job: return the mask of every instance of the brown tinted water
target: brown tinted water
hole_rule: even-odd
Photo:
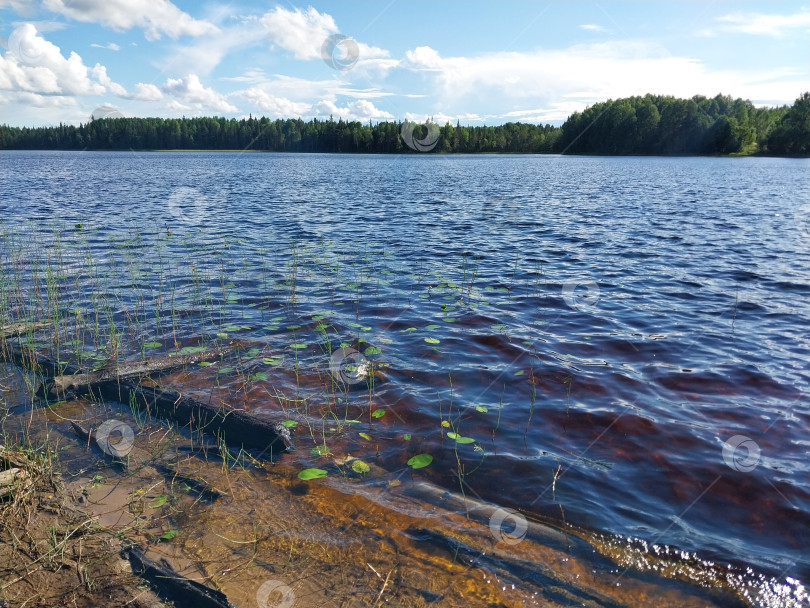
[[[131,359],[238,341],[241,349],[226,360],[177,372],[160,380],[185,392],[276,421],[289,420],[298,448],[289,455],[272,454],[273,466],[302,502],[315,501],[312,517],[331,512],[319,503],[359,501],[341,483],[385,511],[416,482],[520,512],[521,516],[563,531],[593,548],[573,556],[614,575],[621,595],[628,575],[665,587],[658,575],[691,581],[704,603],[729,586],[758,605],[805,605],[809,531],[807,361],[808,284],[807,238],[796,218],[808,193],[806,161],[754,159],[408,158],[177,154],[131,155],[5,154],[9,188],[3,189],[3,314],[9,321],[51,317],[60,329],[58,344],[47,331],[27,338],[59,357],[91,368],[111,357]],[[463,556],[485,552],[480,544],[457,545],[424,531],[426,525],[394,519],[373,529],[410,547],[422,544]],[[482,558],[481,566],[541,588],[514,558],[507,568]],[[328,472],[323,479],[300,482],[298,472],[315,467]],[[736,435],[750,442],[724,459],[724,449]],[[432,456],[431,465],[415,470],[407,462],[419,453]],[[369,466],[366,473],[355,472],[349,456]],[[526,538],[508,551],[529,551]],[[366,379],[355,376],[366,365],[374,373]],[[27,401],[16,396],[7,400],[13,408]],[[747,444],[758,450],[749,466]],[[424,493],[412,501],[430,504]]]

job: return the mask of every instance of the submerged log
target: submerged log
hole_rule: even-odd
[[[164,389],[132,383],[105,382],[96,386],[104,398],[129,403],[135,403],[150,415],[178,422],[193,431],[202,431],[218,438],[232,445],[261,450],[260,456],[279,452],[290,451],[294,448],[289,430],[280,423],[272,423],[253,416],[243,411],[227,409],[227,407],[203,402],[170,389]]]
[[[138,576],[149,582],[155,592],[165,601],[171,602],[178,608],[234,608],[225,594],[182,576],[174,570],[170,564],[164,559],[159,562],[149,559],[140,548],[133,546],[125,550],[133,571]]]
[[[95,371],[68,375],[56,376],[47,380],[45,384],[48,394],[54,396],[66,393],[67,391],[93,385],[112,380],[125,380],[156,373],[164,373],[183,366],[222,357],[233,351],[232,347],[222,349],[208,350],[197,353],[156,358],[152,358],[142,361],[107,366]]]

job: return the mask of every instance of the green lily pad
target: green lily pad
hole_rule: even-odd
[[[408,465],[415,469],[424,468],[431,464],[433,460],[433,456],[429,454],[418,454],[409,459],[407,462]]]
[[[158,537],[162,540],[169,541],[175,538],[179,533],[179,531],[174,529],[172,529]]]
[[[154,341],[150,342],[146,342],[143,346],[146,348],[159,348],[163,345],[162,344],[161,342]]]
[[[432,324],[425,327],[425,329],[429,331],[432,331],[440,328],[440,325],[436,324]]]
[[[298,475],[298,478],[302,480],[308,480],[321,478],[327,476],[327,471],[322,469],[314,468],[303,469]]]
[[[375,418],[380,418],[384,416],[386,412],[384,409],[378,409],[374,411],[373,411],[371,415]]]
[[[381,354],[382,350],[378,347],[370,346],[364,351],[365,355],[368,356],[377,354]]]
[[[268,374],[264,372],[256,372],[258,373],[254,373],[251,377],[252,380],[260,380],[267,381],[269,378]]]
[[[293,428],[297,427],[299,423],[297,421],[288,419],[289,420],[283,420],[281,424],[286,427],[289,428]]]
[[[288,345],[293,349],[303,349],[307,348],[307,345],[303,343],[295,343]]]
[[[439,344],[440,342],[440,340],[435,338],[429,337],[430,338],[425,338],[425,342],[431,344]]]
[[[359,436],[367,440],[368,441],[372,441],[372,440],[371,436],[366,433],[360,431]]]

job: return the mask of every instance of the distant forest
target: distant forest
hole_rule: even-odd
[[[214,117],[172,119],[152,118],[93,118],[83,125],[28,128],[0,126],[0,149],[81,150],[158,150],[162,149],[205,150],[254,150],[283,152],[392,153],[417,153],[417,148],[434,153],[550,153],[612,155],[702,155],[761,154],[783,156],[810,156],[810,93],[804,93],[790,106],[757,109],[751,102],[720,95],[710,99],[699,95],[689,99],[650,95],[605,101],[570,116],[561,126],[508,123],[499,126],[423,125],[396,122],[364,123],[353,121],[251,118],[233,119]],[[402,133],[410,133],[424,144],[408,146]]]

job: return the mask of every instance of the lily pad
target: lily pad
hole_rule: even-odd
[[[290,348],[295,349],[303,349],[307,348],[307,345],[303,343],[292,343],[294,344],[290,344]]]
[[[384,409],[378,409],[374,411],[373,411],[371,415],[375,418],[380,418],[384,416],[386,412]]]
[[[433,456],[429,454],[418,454],[409,459],[407,462],[408,465],[415,469],[424,468],[431,464],[433,460]]]
[[[299,423],[298,422],[294,420],[289,419],[287,420],[283,420],[281,424],[286,427],[289,428],[293,428],[297,427]]]
[[[440,342],[440,340],[435,338],[429,337],[430,338],[425,338],[425,342],[431,344],[439,344]]]
[[[381,354],[382,350],[378,347],[370,346],[370,347],[366,348],[364,352],[365,355],[368,356],[377,354]]]
[[[162,344],[161,342],[154,341],[150,342],[146,342],[143,346],[146,348],[159,348],[163,345]]]
[[[298,474],[298,478],[302,480],[308,480],[321,478],[327,476],[327,471],[317,468],[309,468],[303,470]]]

